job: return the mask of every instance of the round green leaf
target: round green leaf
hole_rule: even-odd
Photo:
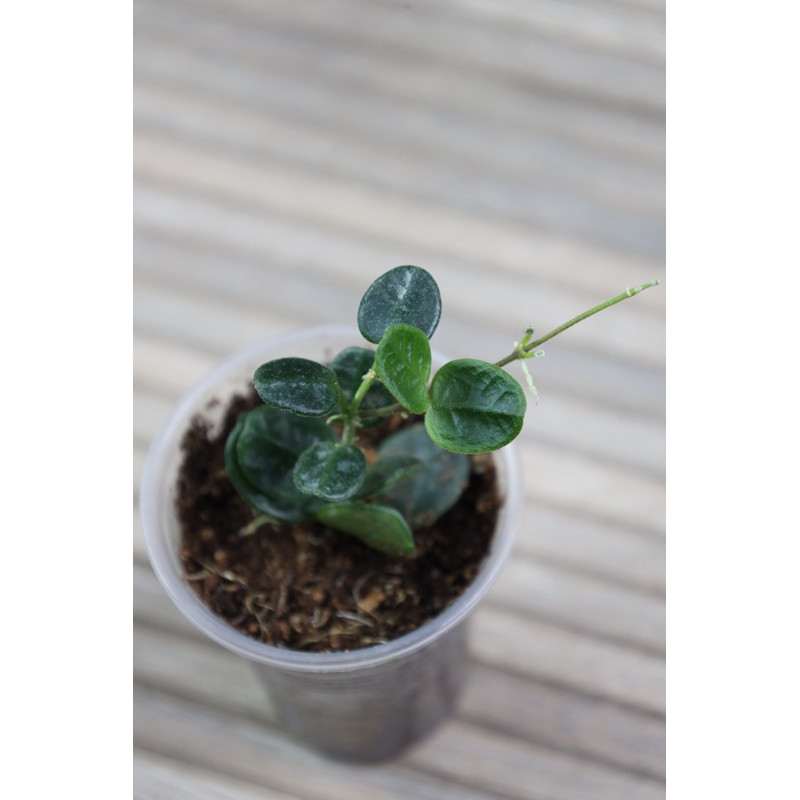
[[[255,484],[246,476],[240,465],[237,451],[240,437],[244,430],[248,414],[242,414],[227,439],[224,454],[226,471],[231,482],[238,493],[249,505],[272,518],[283,522],[302,522],[312,517],[314,501],[309,502],[310,498],[295,491],[289,493],[277,490],[280,484],[265,484],[272,493],[268,493],[262,484]],[[271,413],[284,414],[273,409],[267,409]]]
[[[375,359],[375,350],[353,346],[345,349],[336,356],[331,363],[330,367],[336,375],[343,395],[350,404],[362,382],[364,375],[373,367]],[[396,401],[381,383],[373,383],[362,400],[359,410],[359,414],[362,424],[373,425],[381,422],[383,418],[371,416],[371,411],[375,409],[393,405]]]
[[[363,483],[366,471],[366,463],[364,455],[360,449],[353,445],[343,445],[332,442],[321,442],[313,445],[300,455],[294,468],[293,477],[296,488],[305,493],[333,502],[344,500],[354,496]]]
[[[254,374],[254,385],[261,399],[268,405],[303,416],[317,417],[326,415],[331,412],[338,400],[336,377],[333,371],[321,364],[307,359],[297,358],[282,358],[262,364]]]
[[[421,329],[429,339],[437,328],[441,313],[441,298],[438,286],[430,273],[420,267],[405,265],[390,270],[377,279],[367,290],[363,296],[358,311],[358,326],[364,338],[373,343],[377,344],[392,324],[403,323]]]
[[[293,480],[292,473],[299,456],[315,443],[334,441],[336,433],[321,419],[299,417],[287,412],[267,406],[260,406],[243,416],[243,426],[236,443],[236,455],[239,468],[250,484],[276,501],[284,504],[299,505],[307,503],[308,497],[298,492]]]
[[[442,447],[459,453],[481,453],[496,450],[506,445],[518,435],[522,427],[526,406],[525,394],[518,382],[496,365],[472,359],[462,359],[446,363],[434,376],[430,389],[430,406],[425,418],[426,428],[431,438]]]
[[[375,369],[380,379],[389,391],[402,405],[413,413],[420,414],[424,413],[428,405],[427,384],[431,369],[431,352],[428,340],[424,333],[417,328],[404,324],[395,324],[388,329],[378,345],[375,360]]]
[[[470,473],[470,459],[465,455],[446,450],[434,443],[428,435],[423,424],[419,423],[402,429],[384,441],[379,448],[379,458],[376,464],[402,457],[410,457],[423,464],[423,468],[407,480],[378,492],[377,498],[380,503],[397,509],[409,523],[412,528],[418,528],[432,523],[457,502],[468,482]]]
[[[325,505],[316,512],[317,519],[335,529],[356,537],[369,546],[391,556],[407,555],[414,552],[414,542],[412,533],[403,517],[394,509],[376,505],[350,502]]]

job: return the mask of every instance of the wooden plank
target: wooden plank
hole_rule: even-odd
[[[618,206],[637,216],[646,213],[663,217],[665,206],[663,165],[644,163],[625,154],[602,152],[543,133],[499,126],[495,120],[483,116],[467,118],[453,131],[455,120],[431,119],[424,125],[412,123],[423,114],[419,109],[401,107],[380,95],[373,103],[377,106],[345,117],[326,115],[323,103],[309,101],[300,109],[301,96],[317,84],[304,82],[300,92],[294,86],[303,76],[265,74],[276,98],[293,97],[293,107],[285,110],[247,103],[199,81],[205,64],[199,54],[189,53],[181,70],[192,76],[190,81],[140,68],[134,99],[134,110],[138,128],[168,131],[182,138],[211,143],[220,149],[276,156],[327,172],[346,173],[367,183],[379,182],[411,195],[428,183],[446,183],[450,192],[471,186],[499,184],[543,219],[559,203],[590,204]],[[552,204],[551,210],[537,206],[536,199],[545,196]],[[289,49],[278,57],[282,63],[297,55]],[[230,48],[241,56],[241,35]],[[174,43],[170,43],[169,63],[176,61]],[[258,39],[259,54],[266,44]],[[151,44],[148,50],[158,52],[158,47]]]
[[[552,155],[529,154],[517,172],[506,177],[494,172],[482,172],[471,164],[451,164],[446,156],[433,157],[426,163],[409,162],[401,144],[397,146],[392,167],[360,165],[355,157],[350,165],[331,160],[316,162],[290,157],[287,144],[270,146],[270,138],[262,141],[256,151],[248,153],[238,146],[191,139],[184,128],[180,136],[155,129],[143,123],[136,128],[136,144],[145,137],[176,137],[180,145],[204,146],[226,161],[248,159],[253,165],[273,161],[278,163],[266,166],[269,171],[291,169],[312,173],[314,178],[345,183],[359,181],[367,191],[382,195],[394,194],[415,205],[440,205],[492,220],[499,219],[533,227],[658,260],[663,259],[664,239],[663,213],[658,210],[660,188],[652,185],[658,182],[657,176],[646,177],[640,173],[646,168],[635,169],[626,190],[625,206],[613,203],[604,197],[593,198],[580,192],[569,190],[568,181],[561,183],[556,175],[548,182],[536,174],[525,174],[528,165],[552,161]],[[642,192],[652,196],[651,211],[636,202]],[[588,173],[601,175],[604,171],[596,161]],[[613,177],[610,172],[606,185],[613,185]],[[625,170],[620,169],[620,182],[624,178]]]
[[[135,641],[133,666],[135,682],[189,700],[196,704],[224,710],[229,713],[274,727],[278,724],[272,700],[259,683],[249,662],[204,638],[181,636],[137,624],[134,629]]]
[[[505,0],[501,4],[490,0],[447,0],[437,4],[438,9],[447,5],[448,13],[461,13],[474,24],[484,26],[496,24],[504,26],[512,25],[522,30],[531,29],[549,38],[589,48],[593,48],[641,59],[651,63],[662,64],[665,56],[665,29],[662,4],[658,0],[648,1],[644,7],[638,8],[630,4],[620,6],[584,0]]]
[[[665,712],[665,666],[662,658],[590,639],[539,621],[512,617],[489,605],[483,605],[473,617],[472,645],[475,657],[483,664],[551,683],[562,688],[579,691],[659,715]]]
[[[516,551],[542,563],[550,563],[623,584],[661,596],[665,593],[665,543],[663,538],[645,535],[618,522],[598,520],[590,515],[576,513],[568,509],[528,498],[525,502],[523,517],[525,523],[517,536]]]
[[[458,776],[470,785],[485,788],[499,795],[533,799],[596,800],[600,798],[614,798],[664,800],[664,788],[661,782],[636,776],[497,734],[487,735],[481,728],[453,722],[447,725],[429,747],[418,748],[407,760],[415,766],[425,767],[437,774],[445,775],[446,764],[458,764]]]
[[[522,615],[532,615],[545,621],[635,647],[641,647],[654,654],[663,653],[665,645],[665,605],[663,599],[644,595],[628,588],[614,586],[546,564],[512,555],[491,594],[491,598],[505,609],[513,610]]]
[[[191,760],[213,770],[288,792],[302,790],[307,797],[323,797],[329,800],[366,796],[377,799],[397,797],[446,798],[517,798],[531,800],[595,800],[603,796],[648,800],[663,797],[663,788],[659,783],[536,746],[505,739],[457,721],[447,723],[430,739],[396,763],[374,767],[358,767],[330,762],[305,750],[274,731],[256,723],[138,687],[135,691],[134,741],[138,745],[176,759]]]
[[[252,276],[262,275],[269,263],[323,276],[335,269],[336,278],[356,292],[374,271],[408,261],[427,266],[438,273],[440,267],[461,275],[461,283],[476,280],[487,282],[487,270],[497,271],[529,287],[545,284],[584,300],[586,307],[623,289],[663,275],[663,264],[613,257],[602,250],[586,248],[484,218],[461,216],[441,207],[430,209],[431,218],[425,225],[411,206],[393,208],[401,224],[407,220],[420,226],[407,230],[389,223],[376,225],[375,213],[360,226],[343,219],[333,225],[321,215],[309,216],[309,207],[298,208],[296,216],[277,206],[266,215],[260,208],[175,185],[166,185],[154,170],[155,179],[139,178],[135,188],[136,252],[144,262],[159,260],[175,276],[186,274],[178,255],[198,261],[201,282],[216,280],[209,265],[224,257],[233,262],[234,272],[224,285],[243,280],[257,288],[261,283]],[[639,295],[634,304],[623,305],[629,315],[664,321],[664,304],[660,289]]]
[[[189,764],[152,753],[137,747],[133,752],[133,800],[220,800],[306,800],[308,795],[282,792],[211,771],[198,764]]]
[[[663,721],[602,700],[582,696],[531,680],[505,674],[476,664],[471,669],[470,678],[460,710],[460,718],[503,731],[508,735],[540,743],[659,780],[665,778],[665,727]]]
[[[634,117],[613,108],[585,105],[562,96],[536,93],[476,72],[465,81],[463,71],[451,65],[420,63],[416,60],[382,62],[379,69],[359,50],[342,50],[336,55],[339,72],[345,67],[351,77],[341,76],[328,87],[331,74],[315,72],[291,85],[298,97],[287,95],[287,83],[292,76],[279,77],[286,67],[265,48],[259,50],[260,72],[240,64],[237,56],[221,64],[208,55],[202,63],[188,65],[180,52],[157,48],[165,43],[158,26],[136,24],[138,46],[135,60],[137,84],[148,79],[186,89],[199,89],[235,100],[238,105],[271,110],[271,115],[290,115],[311,121],[324,114],[328,127],[342,127],[342,114],[336,114],[335,96],[347,101],[347,117],[361,120],[382,139],[392,142],[399,133],[371,118],[371,103],[389,100],[390,119],[395,120],[397,106],[412,106],[436,119],[452,117],[455,124],[468,125],[480,120],[474,101],[477,92],[482,96],[481,112],[501,130],[525,130],[538,137],[550,138],[594,152],[623,157],[629,161],[663,167],[665,159],[664,125],[661,121]],[[370,81],[365,84],[364,75],[370,75]]]
[[[276,28],[299,47],[302,39],[314,37],[318,51],[321,44],[334,54],[356,48],[391,54],[404,61],[423,60],[434,64],[441,62],[452,64],[468,75],[474,71],[487,72],[506,82],[517,83],[539,90],[580,98],[585,103],[604,103],[644,114],[662,112],[664,104],[664,80],[662,66],[633,61],[615,54],[551,40],[528,29],[511,26],[491,31],[490,36],[478,20],[466,20],[462,15],[431,12],[426,5],[411,9],[400,5],[390,14],[382,4],[365,6],[351,0],[330,0],[323,5],[276,2],[265,5],[255,0],[230,0],[226,3],[224,20],[245,28],[262,32]],[[202,0],[191,2],[193,15],[186,25],[204,28],[222,20],[214,15],[215,5]]]
[[[134,294],[133,313],[134,324],[138,328],[146,321],[147,329],[176,342],[205,350],[209,353],[221,358],[263,339],[269,338],[303,325],[289,318],[261,313],[254,309],[234,309],[210,298],[196,297],[187,298],[185,290],[148,287],[138,280]]]
[[[627,526],[643,529],[655,535],[662,535],[665,516],[665,491],[663,482],[617,466],[609,467],[594,461],[588,455],[567,451],[533,439],[531,433],[524,429],[518,438],[521,447],[527,499],[553,504],[607,521],[616,520]]]
[[[466,722],[502,731],[505,736],[527,741],[659,780],[664,778],[664,722],[615,705],[521,679],[475,664],[472,668],[458,717]],[[269,725],[276,725],[275,712],[269,697],[258,683],[252,670],[244,660],[204,639],[182,637],[138,625],[135,629],[134,674],[138,683],[191,701]]]
[[[196,764],[190,764],[161,756],[135,747],[133,761],[133,800],[239,800],[304,800],[306,796],[302,794],[279,792],[267,787],[246,782],[227,775],[221,775]]]

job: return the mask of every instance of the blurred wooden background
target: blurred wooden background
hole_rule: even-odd
[[[392,764],[364,769],[328,762],[285,738],[246,663],[197,634],[174,610],[148,566],[138,526],[138,477],[149,444],[176,399],[223,356],[254,341],[309,324],[353,321],[361,293],[376,275],[401,263],[424,265],[439,281],[445,310],[433,346],[455,357],[500,358],[529,324],[542,333],[611,295],[654,277],[664,278],[664,6],[662,0],[448,0],[436,3],[341,0],[135,0],[134,531],[134,796],[138,798],[302,799],[413,798],[572,800],[664,797],[665,625],[664,461],[665,365],[663,285],[593,318],[546,345],[547,357],[531,363],[541,399],[530,407],[521,441],[526,472],[526,511],[512,559],[474,621],[472,678],[459,715],[418,748]]]

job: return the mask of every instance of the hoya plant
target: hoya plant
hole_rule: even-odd
[[[254,387],[264,404],[240,416],[225,445],[225,463],[232,485],[257,514],[242,533],[250,533],[267,522],[299,523],[315,519],[392,556],[414,553],[413,529],[432,523],[457,502],[470,475],[470,454],[488,453],[509,444],[520,432],[528,404],[522,385],[504,369],[508,364],[542,355],[540,345],[578,322],[659,282],[653,281],[629,290],[587,311],[536,340],[530,327],[510,354],[494,363],[468,358],[449,361],[432,374],[430,339],[439,324],[442,306],[436,280],[423,268],[407,265],[387,271],[366,290],[358,310],[358,327],[365,340],[376,347],[349,346],[326,364],[302,358],[282,358],[262,364],[253,375]],[[369,461],[359,443],[359,432],[399,413],[421,418],[384,439]]]

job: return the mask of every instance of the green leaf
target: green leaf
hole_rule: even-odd
[[[354,346],[345,349],[336,356],[331,363],[330,367],[336,375],[342,392],[347,402],[351,403],[362,382],[364,375],[373,367],[375,359],[375,351],[369,349]],[[362,401],[359,410],[359,414],[362,423],[368,426],[379,424],[384,418],[372,416],[371,412],[375,409],[393,405],[396,401],[381,383],[374,383],[367,392]]]
[[[236,441],[236,461],[240,472],[250,485],[283,507],[290,508],[308,506],[309,497],[298,491],[294,484],[292,472],[299,455],[318,442],[335,440],[336,433],[321,419],[299,417],[287,412],[267,406],[260,406],[240,418],[243,427]]]
[[[434,376],[430,389],[430,406],[425,419],[426,428],[431,438],[442,447],[459,453],[484,453],[501,448],[514,439],[521,430],[526,409],[525,394],[518,382],[496,365],[472,359],[462,359],[446,363]]]
[[[323,365],[307,359],[297,358],[282,358],[262,364],[256,371],[253,379],[256,390],[263,401],[268,405],[303,416],[317,417],[326,415],[331,412],[338,400],[336,376],[334,372]]]
[[[402,405],[413,413],[420,414],[424,413],[428,405],[427,384],[431,369],[431,352],[428,340],[424,333],[417,328],[404,324],[394,324],[386,331],[378,346],[375,359],[375,369],[380,379],[389,391]]]
[[[296,488],[302,492],[313,495],[332,502],[348,499],[357,493],[364,481],[366,470],[366,463],[364,455],[360,449],[354,445],[344,445],[332,442],[321,442],[313,445],[300,455],[294,468],[293,478]]]
[[[390,326],[399,323],[407,324],[422,330],[429,339],[438,325],[441,313],[441,296],[435,280],[425,269],[405,264],[390,270],[374,281],[362,297],[358,312],[358,327],[366,340],[378,344]]]
[[[367,545],[391,556],[407,555],[414,552],[414,542],[412,533],[403,517],[394,509],[376,505],[349,502],[325,505],[316,512],[317,519],[329,526],[359,539]]]
[[[247,421],[254,413],[257,417],[262,415],[262,409],[269,415],[284,415],[284,413],[265,406],[248,413],[240,415],[236,425],[227,438],[224,455],[226,472],[238,494],[251,506],[272,518],[286,522],[301,522],[311,518],[314,504],[308,496],[297,493],[292,484],[286,492],[285,472],[281,475],[280,459],[286,455],[285,449],[277,454],[271,451],[269,442],[266,438],[256,445],[252,442],[242,449],[253,470],[246,474],[240,464],[238,452],[240,440],[246,426]],[[272,459],[271,466],[255,463],[256,454],[250,452],[250,448],[255,446],[261,453],[262,447],[267,446],[266,460]],[[291,464],[296,456],[290,456]]]
[[[402,457],[410,457],[423,463],[423,469],[408,480],[388,488],[376,496],[380,503],[397,509],[413,528],[418,528],[432,523],[457,502],[468,482],[470,473],[470,459],[465,455],[441,448],[430,439],[423,424],[419,423],[402,429],[384,441],[379,448],[379,465],[382,461]]]
[[[393,456],[381,456],[377,462],[368,465],[364,482],[357,496],[361,498],[368,498],[387,490],[396,484],[409,479],[424,468],[424,462],[415,457],[403,455]]]

